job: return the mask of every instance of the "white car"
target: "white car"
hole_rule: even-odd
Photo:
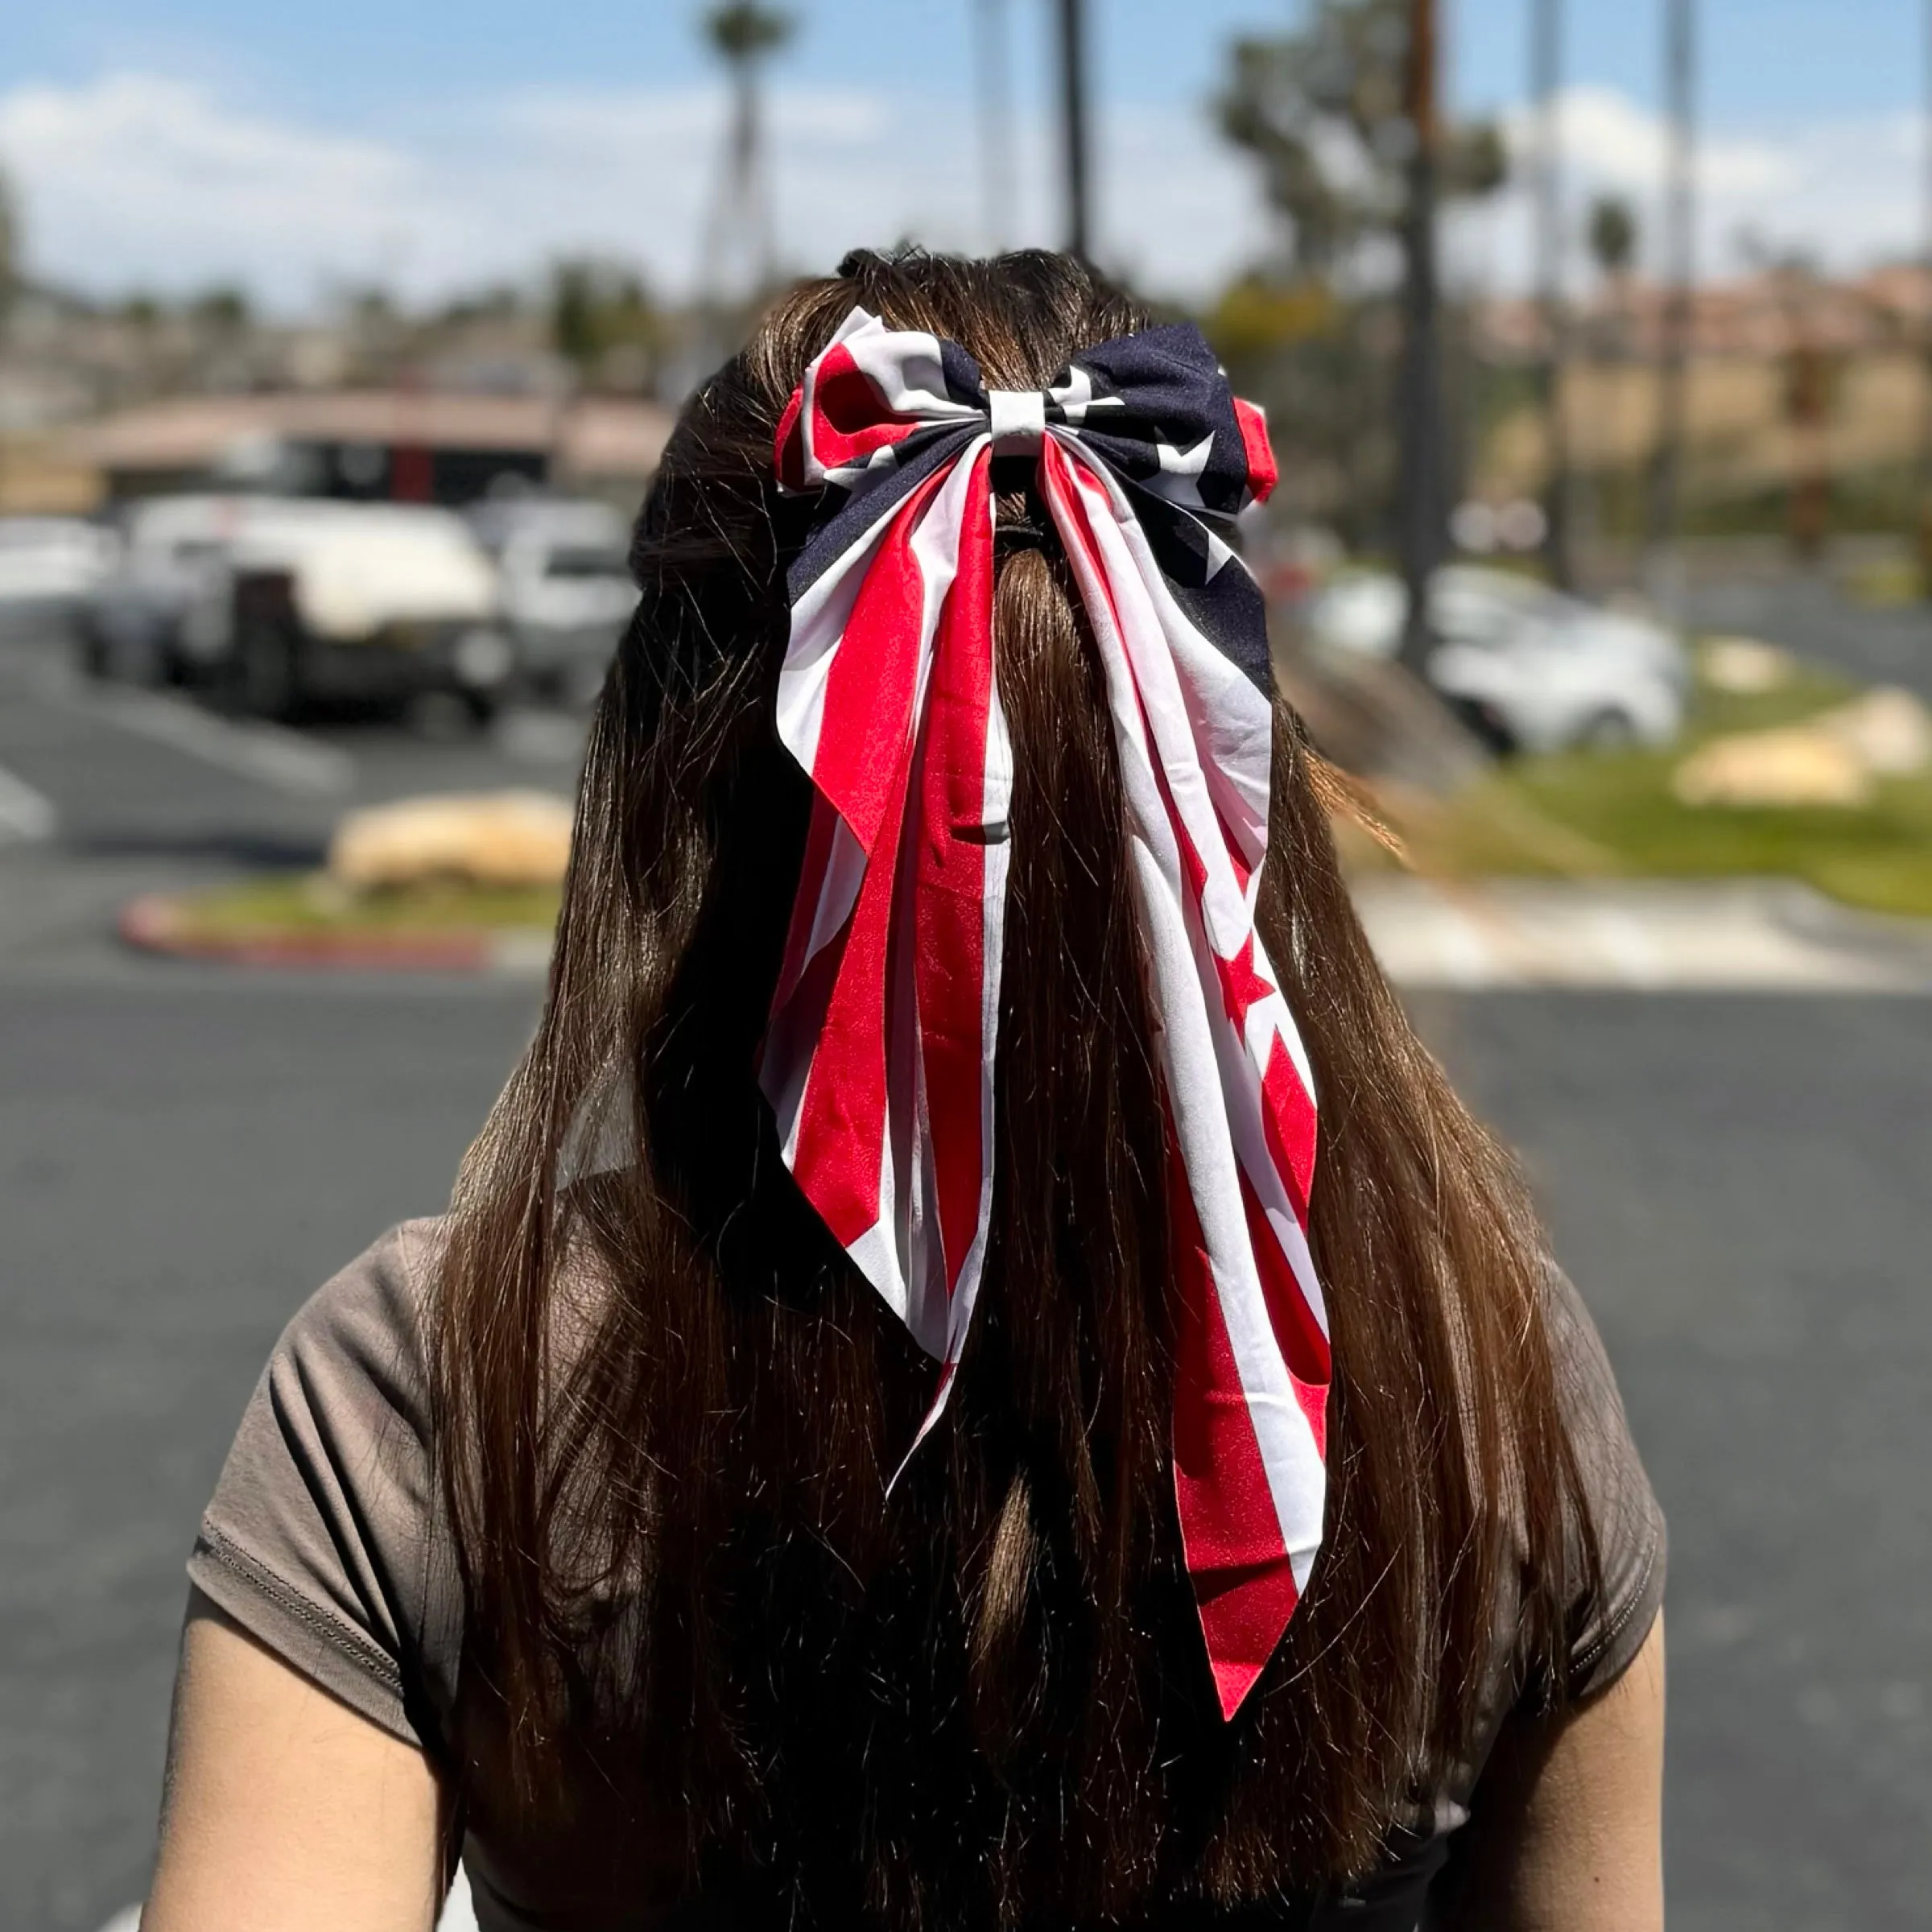
[[[1430,617],[1438,642],[1426,666],[1429,682],[1482,737],[1501,749],[1546,753],[1572,746],[1668,743],[1681,729],[1690,675],[1684,650],[1674,634],[1647,619],[1595,606],[1513,573],[1464,565],[1439,570],[1430,584]],[[1338,578],[1311,598],[1303,620],[1311,638],[1321,647],[1388,658],[1400,647],[1406,606],[1402,584],[1385,573],[1362,573]]]
[[[405,704],[431,695],[459,699],[479,722],[495,711],[514,669],[514,651],[505,631],[497,572],[464,520],[451,511],[425,506],[286,499],[247,522],[207,578],[194,625],[213,640],[219,675],[243,708],[262,716],[290,717],[323,700]]]
[[[592,699],[639,595],[628,571],[629,526],[621,514],[605,502],[531,497],[487,502],[470,512],[471,524],[497,564],[502,580],[505,619],[517,649],[520,668],[528,683],[546,695],[576,704]]]
[[[211,588],[226,550],[249,523],[276,505],[275,499],[197,492],[155,497],[128,502],[119,513],[119,539],[112,564],[91,589],[80,638],[83,666],[93,675],[141,684],[192,681],[220,658],[226,640],[207,628]]]
[[[11,630],[68,624],[82,609],[114,561],[115,543],[112,532],[78,518],[10,516],[0,518],[0,620]]]

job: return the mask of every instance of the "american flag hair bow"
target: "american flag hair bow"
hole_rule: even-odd
[[[1183,1549],[1224,1715],[1232,1716],[1274,1650],[1304,1588],[1322,1533],[1329,1353],[1324,1304],[1306,1238],[1316,1117],[1307,1058],[1253,922],[1258,873],[1266,848],[1271,728],[1262,599],[1225,539],[1235,514],[1272,488],[1275,469],[1259,411],[1234,398],[1208,345],[1192,327],[1154,328],[1088,350],[1045,392],[987,391],[974,361],[952,342],[886,326],[856,307],[808,369],[779,423],[776,464],[785,489],[833,493],[790,575],[791,631],[777,698],[778,733],[814,784],[814,812],[760,1072],[791,1172],[839,1243],[942,1368],[922,1439],[944,1406],[983,1272],[993,1190],[994,1088],[1012,766],[994,674],[993,458],[1026,456],[1067,555],[1102,661],[1118,749],[1165,1096],[1179,1323],[1172,1456]]]

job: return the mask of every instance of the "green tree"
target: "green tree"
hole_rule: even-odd
[[[194,320],[207,327],[224,332],[233,332],[245,327],[251,318],[251,307],[246,292],[237,286],[224,284],[209,287],[195,298],[189,308]]]
[[[560,259],[552,269],[550,308],[552,347],[576,369],[580,382],[593,386],[616,364],[629,365],[632,377],[621,387],[649,386],[654,378],[664,344],[663,319],[638,275],[623,264],[591,256]]]
[[[1409,110],[1410,0],[1315,0],[1299,25],[1283,35],[1241,37],[1232,45],[1216,109],[1223,134],[1254,160],[1279,224],[1275,250],[1225,292],[1205,322],[1235,381],[1270,407],[1284,448],[1283,505],[1332,522],[1349,541],[1373,543],[1386,537],[1395,481],[1393,373],[1402,333],[1388,274],[1403,240],[1416,138]],[[1504,145],[1491,122],[1437,125],[1435,148],[1439,195],[1461,200],[1492,192],[1507,171]],[[1447,316],[1445,382],[1452,398],[1467,392],[1459,318]]]
[[[737,71],[782,47],[791,36],[795,23],[791,15],[780,10],[757,3],[757,0],[729,0],[729,3],[714,6],[707,11],[703,23],[704,34],[715,50]]]
[[[1638,237],[1637,220],[1628,201],[1615,195],[1603,195],[1593,200],[1587,219],[1587,241],[1592,258],[1603,275],[1613,279],[1628,270],[1634,260]]]
[[[1406,170],[1415,139],[1406,105],[1410,0],[1318,0],[1305,24],[1285,35],[1237,39],[1216,107],[1222,132],[1258,162],[1267,196],[1282,221],[1285,264],[1294,273],[1327,277],[1346,269],[1365,242],[1394,235],[1407,205]],[[1507,170],[1504,147],[1494,124],[1481,121],[1438,130],[1439,190],[1447,198],[1485,195],[1500,185]]]

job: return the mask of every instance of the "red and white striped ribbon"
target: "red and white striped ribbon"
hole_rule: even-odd
[[[1119,754],[1166,1115],[1173,1265],[1179,1290],[1173,1441],[1176,1501],[1186,1558],[1223,1714],[1233,1715],[1274,1649],[1305,1587],[1322,1533],[1329,1353],[1324,1304],[1307,1241],[1316,1117],[1307,1058],[1253,922],[1257,885],[1267,844],[1271,718],[1268,700],[1199,627],[1162,570],[1127,488],[1066,411],[1050,421],[1042,397],[973,396],[956,349],[855,313],[809,374],[780,431],[780,473],[793,488],[854,484],[895,464],[922,433],[949,431],[941,459],[868,521],[860,511],[795,601],[776,718],[781,737],[815,786],[812,822],[761,1071],[789,1169],[838,1242],[943,1368],[922,1439],[943,1410],[982,1276],[993,1197],[994,1085],[1013,765],[993,673],[992,456],[1026,452],[1069,562],[1102,663]],[[1076,368],[1063,386],[1091,411],[1092,383]]]

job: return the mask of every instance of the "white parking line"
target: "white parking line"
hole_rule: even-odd
[[[241,774],[277,791],[301,797],[336,796],[352,789],[357,769],[351,755],[266,721],[220,718],[187,699],[171,694],[85,680],[67,663],[56,660],[15,675],[10,681],[43,702],[162,744],[202,762]]]
[[[6,770],[0,766],[0,842],[40,842],[52,838],[57,828],[58,816],[52,803]]]
[[[357,768],[349,754],[265,721],[220,719],[184,699],[136,688],[74,684],[48,685],[46,694],[66,707],[295,796],[336,796],[352,788]]]

